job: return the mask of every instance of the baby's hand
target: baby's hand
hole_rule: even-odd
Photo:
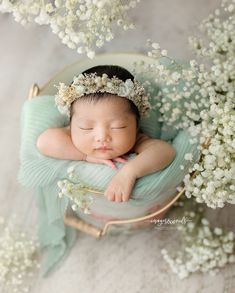
[[[119,162],[124,163],[128,161],[128,158],[126,156],[122,156],[111,159],[101,159],[89,156],[86,156],[85,161],[92,163],[105,164],[116,170],[117,169],[118,169],[114,162]]]
[[[105,191],[104,195],[111,201],[121,202],[122,201],[128,201],[129,198],[136,180],[136,177],[130,172],[124,168],[123,168],[119,170],[119,171],[112,179],[108,185],[107,189]]]

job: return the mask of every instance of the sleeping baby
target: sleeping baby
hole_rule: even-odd
[[[108,200],[117,202],[128,201],[135,183],[137,179],[148,174],[161,170],[168,166],[173,160],[175,156],[175,149],[168,143],[159,139],[154,139],[144,134],[141,130],[139,126],[140,117],[145,116],[150,108],[147,96],[144,89],[139,82],[135,80],[131,73],[125,69],[119,66],[107,65],[103,65],[90,68],[78,76],[74,77],[72,84],[68,86],[62,83],[58,86],[58,92],[55,98],[56,104],[60,112],[70,117],[70,126],[63,128],[50,128],[45,130],[37,139],[37,147],[43,155],[66,160],[83,160],[91,163],[106,164],[117,171],[109,183],[104,193]],[[119,162],[123,163],[121,168],[118,169],[114,162]],[[127,159],[130,153],[136,153],[135,158]]]

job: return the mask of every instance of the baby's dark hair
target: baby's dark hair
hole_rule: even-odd
[[[128,79],[134,80],[134,76],[127,70],[124,68],[120,66],[114,65],[100,65],[93,67],[86,70],[82,72],[83,74],[86,73],[86,74],[95,73],[99,76],[102,76],[102,74],[106,73],[110,79],[111,78],[114,76],[124,81]]]
[[[100,65],[93,67],[86,70],[81,73],[84,74],[96,73],[98,77],[103,75],[101,74],[107,74],[109,78],[111,78],[115,76],[121,80],[125,82],[128,79],[134,80],[134,77],[129,71],[124,68],[120,66],[114,65]],[[104,92],[105,93],[98,93],[100,92],[92,94],[86,95],[85,95],[81,98],[88,101],[97,101],[103,98],[107,98],[108,93]],[[140,114],[138,109],[136,105],[130,100],[126,99],[128,101],[130,108],[129,108],[131,113],[135,115],[137,124],[137,128],[138,127],[140,118]],[[71,118],[72,116],[72,110],[71,112]]]

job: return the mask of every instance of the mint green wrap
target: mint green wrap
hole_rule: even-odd
[[[76,234],[75,230],[64,225],[63,218],[64,210],[69,201],[66,197],[58,198],[57,180],[68,179],[67,168],[75,165],[76,173],[83,182],[88,184],[95,189],[105,190],[106,186],[116,171],[105,165],[76,161],[60,160],[44,156],[37,150],[36,143],[37,137],[46,129],[50,127],[65,127],[69,122],[67,118],[59,113],[54,103],[54,96],[38,96],[31,100],[24,103],[22,111],[21,123],[22,127],[22,135],[20,157],[21,164],[18,176],[19,182],[25,186],[33,188],[38,209],[39,225],[39,239],[43,247],[47,248],[47,253],[42,269],[44,276],[55,267],[64,257],[75,242],[76,238]],[[199,155],[197,144],[189,144],[190,134],[184,130],[178,132],[172,143],[177,153],[175,159],[168,167],[163,170],[143,177],[137,180],[131,197],[128,202],[121,203],[109,202],[105,198],[100,196],[97,200],[97,207],[101,213],[105,210],[116,217],[123,217],[127,214],[131,217],[143,215],[142,207],[150,208],[154,204],[162,202],[171,196],[176,192],[176,187],[180,185],[192,162],[183,160],[186,153],[192,153],[194,162],[198,159]],[[161,125],[157,121],[158,113],[151,112],[150,117],[141,122],[141,128],[147,134],[153,137],[158,138],[165,135],[161,131]],[[180,170],[180,165],[184,165],[184,170]],[[120,167],[122,163],[118,163]]]

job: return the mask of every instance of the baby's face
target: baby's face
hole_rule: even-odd
[[[116,97],[111,97],[107,99],[105,98],[95,102],[80,100],[76,101],[73,106],[73,113],[71,121],[71,135],[73,143],[78,150],[87,155],[102,159],[111,159],[125,154],[135,145],[137,132],[136,116],[130,112],[128,101],[122,98]]]

